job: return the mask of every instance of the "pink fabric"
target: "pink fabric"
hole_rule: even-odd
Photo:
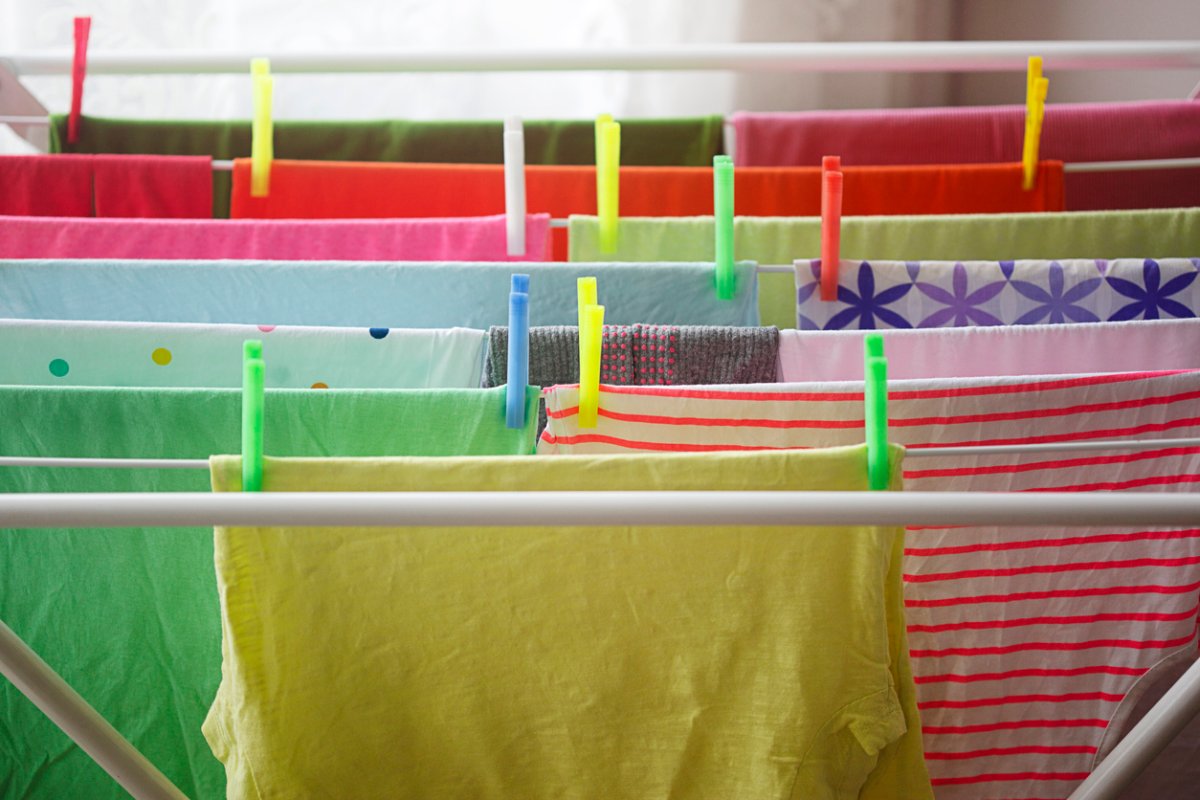
[[[94,217],[150,218],[181,218],[212,219],[212,157],[200,156],[92,155]]]
[[[840,155],[845,166],[1009,162],[1020,161],[1024,129],[1024,106],[984,107],[734,114],[732,119],[736,132],[736,163],[740,166],[817,166],[824,155]],[[1200,157],[1200,101],[1149,101],[1124,103],[1047,104],[1039,155],[1041,159],[1071,162]],[[1066,176],[1067,210],[1092,210],[1200,206],[1200,169],[1106,173],[1071,173]]]
[[[505,216],[440,219],[316,220],[168,220],[52,219],[32,217],[0,217],[0,258],[233,259],[409,261],[548,261],[549,214],[528,215],[526,225],[527,255],[515,259],[507,256]]]
[[[1200,320],[1193,319],[1087,323],[882,330],[891,380],[1125,372],[1200,369]],[[807,330],[783,330],[779,332],[778,380],[784,382],[862,381],[863,340],[870,330],[811,331]]]

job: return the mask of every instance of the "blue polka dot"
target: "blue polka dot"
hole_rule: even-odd
[[[373,327],[368,330],[371,336],[376,339],[383,339],[389,334],[389,328],[385,327]]]

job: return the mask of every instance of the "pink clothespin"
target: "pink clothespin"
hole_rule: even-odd
[[[821,189],[821,241],[820,296],[822,301],[830,302],[837,300],[838,278],[838,270],[840,258],[840,227],[842,211],[843,183],[840,160],[839,156],[825,156],[822,161]]]
[[[83,89],[83,85],[86,73],[88,43],[91,21],[91,17],[75,17],[74,22],[74,50],[72,64],[72,94],[70,111],[68,121],[67,142],[73,144],[77,142],[81,113]]]

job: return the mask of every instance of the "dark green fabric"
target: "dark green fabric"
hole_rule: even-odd
[[[225,774],[202,737],[201,724],[214,698],[220,675],[220,625],[211,528],[0,530],[0,617],[189,797],[206,800],[225,797]],[[533,427],[512,431],[504,428],[504,386],[494,390],[267,390],[265,401],[266,453],[281,456],[460,455],[529,454],[533,445]],[[10,456],[144,457],[197,458],[240,451],[240,390],[0,387],[0,453]],[[0,679],[0,797],[30,800],[127,800],[128,795],[9,683]],[[1,492],[201,492],[209,490],[208,469],[129,470],[127,469],[0,468]],[[536,420],[538,389],[528,389],[526,419]]]
[[[280,159],[380,162],[453,163],[503,163],[503,122],[482,121],[332,121],[310,122],[280,120],[274,124],[274,156]],[[66,144],[66,115],[53,115],[51,129],[51,152],[190,155],[208,155],[221,160],[250,155],[251,130],[250,121],[150,121],[83,117],[77,144]],[[628,166],[709,166],[723,148],[723,117],[713,116],[696,118],[621,120],[621,164]],[[594,121],[525,121],[526,164],[595,164]],[[214,216],[229,216],[230,174],[214,173]]]

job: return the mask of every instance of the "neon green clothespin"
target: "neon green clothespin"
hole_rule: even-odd
[[[717,298],[726,300],[733,298],[735,289],[734,274],[734,169],[732,157],[725,155],[718,155],[713,158],[714,180],[714,213],[716,284]]]
[[[595,277],[581,277],[577,279],[577,293],[578,327],[581,332],[585,325],[585,318],[584,311],[588,305],[598,305],[597,285],[597,281]]]
[[[264,443],[264,388],[265,366],[262,356],[262,342],[258,340],[248,340],[244,342],[243,357],[242,436],[242,492],[257,492],[262,491]]]
[[[597,207],[599,231],[599,246],[602,253],[612,253],[616,252],[618,239],[617,228],[619,212],[620,124],[612,121],[610,115],[602,115],[596,121],[596,136],[597,158],[596,163]]]
[[[580,351],[580,376],[578,428],[595,428],[598,420],[600,367],[603,335],[604,306],[588,305],[583,312],[583,323],[579,331]]]
[[[888,442],[887,360],[884,356],[884,342],[881,334],[871,333],[866,336],[864,342],[864,363],[865,385],[864,399],[865,421],[865,436],[867,451],[868,488],[873,491],[887,490],[891,481]]]
[[[266,197],[269,192],[271,162],[273,158],[273,131],[272,108],[273,80],[269,71],[269,60],[265,58],[254,58],[251,63],[253,103],[251,158],[251,197]]]

